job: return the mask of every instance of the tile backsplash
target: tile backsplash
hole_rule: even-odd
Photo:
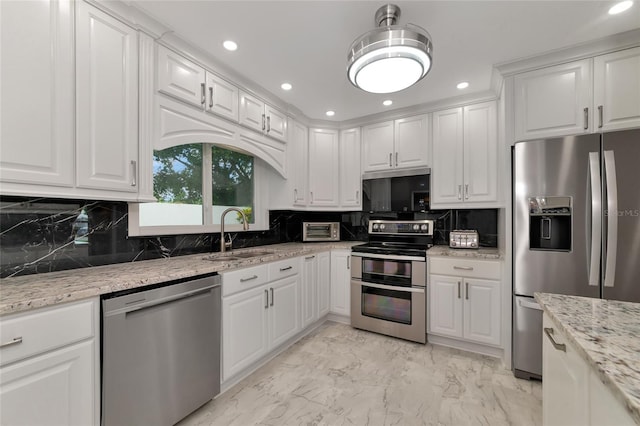
[[[89,201],[16,197],[0,197],[0,277],[6,277],[183,255],[219,251],[219,233],[148,237],[127,237],[128,207],[126,202]],[[252,231],[232,234],[234,248],[238,248],[297,241],[301,241],[302,221],[324,221],[341,222],[341,240],[367,241],[367,225],[371,216],[366,213],[270,211],[270,229],[266,231]],[[434,241],[438,244],[447,244],[450,230],[459,228],[478,229],[481,239],[481,245],[495,247],[497,243],[497,210],[450,210],[416,214],[416,219],[436,219]],[[392,214],[389,219],[398,217]]]

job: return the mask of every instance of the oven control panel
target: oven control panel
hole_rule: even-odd
[[[433,235],[433,229],[434,221],[430,220],[404,221],[371,220],[369,223],[369,234],[403,235]]]

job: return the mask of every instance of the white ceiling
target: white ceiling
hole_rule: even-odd
[[[311,119],[327,119],[325,111],[331,109],[337,111],[332,120],[341,121],[398,108],[421,104],[475,92],[480,93],[489,90],[493,65],[522,58],[600,38],[640,27],[640,4],[636,4],[625,13],[613,16],[607,14],[612,1],[396,1],[401,9],[400,24],[412,23],[423,27],[431,34],[434,47],[434,64],[432,70],[421,82],[401,92],[385,95],[369,94],[353,87],[346,78],[346,56],[351,43],[360,35],[374,28],[374,13],[385,1],[243,1],[134,0],[130,2],[173,30],[178,36],[211,54],[214,58],[293,105]],[[228,52],[221,46],[225,39],[233,39],[240,46],[236,52]],[[463,92],[455,88],[459,81],[469,81],[470,87]],[[282,82],[290,82],[294,89],[286,93],[279,88]],[[393,99],[392,107],[382,106],[383,99]]]

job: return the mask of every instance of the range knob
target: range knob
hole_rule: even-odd
[[[379,226],[380,230],[384,230],[386,226],[385,224],[380,224]]]
[[[377,230],[379,228],[379,224],[375,223],[373,225],[373,230]]]
[[[422,224],[421,226],[421,230],[426,232],[427,230],[428,232],[428,225],[426,224]]]
[[[417,224],[414,224],[413,226],[413,230],[418,231],[420,228],[421,227]]]

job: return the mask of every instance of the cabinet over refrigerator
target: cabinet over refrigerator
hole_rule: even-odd
[[[514,184],[513,211],[514,215],[513,328],[513,367],[515,376],[526,378],[540,378],[542,374],[542,311],[533,298],[534,291],[636,302],[640,302],[640,199],[640,129],[623,131],[519,142],[514,145]]]

